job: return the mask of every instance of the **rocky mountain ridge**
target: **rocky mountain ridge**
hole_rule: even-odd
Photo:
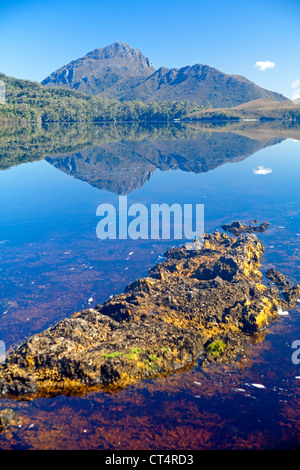
[[[160,67],[157,71],[149,60],[140,51],[122,42],[117,42],[108,46],[90,52],[83,57],[73,61],[54,72],[42,81],[42,85],[69,88],[107,98],[122,100],[138,100],[147,103],[154,101],[188,101],[203,105],[209,104],[213,107],[230,107],[261,98],[270,98],[277,101],[286,101],[285,97],[278,93],[263,89],[243,76],[237,75],[229,75],[207,65],[198,64],[190,65],[180,68],[172,68]]]

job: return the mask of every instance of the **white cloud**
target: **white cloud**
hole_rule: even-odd
[[[299,104],[300,94],[300,87],[299,89],[292,93],[292,95],[291,100],[295,102],[295,104]]]
[[[270,168],[266,168],[262,166],[258,166],[257,168],[253,169],[253,173],[256,175],[266,175],[272,173],[272,169]]]
[[[261,71],[264,71],[268,69],[273,69],[275,67],[275,63],[267,60],[268,61],[257,61],[255,64],[255,68],[257,68]]]

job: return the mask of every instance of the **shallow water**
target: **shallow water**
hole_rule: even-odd
[[[233,220],[269,222],[271,227],[259,237],[266,248],[262,271],[273,267],[290,276],[292,282],[299,282],[300,193],[299,186],[300,160],[300,130],[293,128],[282,128],[265,125],[242,128],[202,128],[196,125],[118,126],[51,125],[41,129],[1,130],[0,135],[0,314],[0,339],[9,351],[35,333],[45,329],[78,310],[101,303],[111,295],[121,292],[132,281],[147,274],[148,269],[162,259],[164,251],[171,246],[181,244],[183,240],[99,240],[96,235],[98,205],[104,203],[118,205],[119,195],[127,195],[128,204],[141,203],[149,207],[155,203],[204,204],[206,232],[210,232]],[[300,375],[299,365],[292,363],[292,343],[300,338],[300,303],[293,311],[281,316],[256,342],[249,343],[244,357],[229,365],[195,366],[186,372],[141,382],[113,395],[95,392],[79,397],[60,397],[23,402],[2,399],[0,408],[12,407],[17,415],[16,423],[0,435],[0,449],[295,449],[300,447],[299,397]]]

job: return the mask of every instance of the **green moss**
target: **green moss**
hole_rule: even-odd
[[[163,358],[154,353],[158,351],[151,350],[150,352],[145,349],[137,347],[133,348],[130,348],[127,353],[119,351],[105,354],[101,356],[107,359],[121,356],[125,359],[132,362],[140,360],[144,365],[144,369],[148,372],[157,372],[161,366],[162,362],[163,362]],[[169,348],[162,348],[161,352],[169,352],[172,350]]]
[[[140,354],[146,353],[146,350],[142,348],[131,348],[130,351],[130,353],[139,355]]]
[[[116,351],[111,353],[103,354],[100,356],[107,359],[121,356],[130,360],[134,360],[137,359],[140,354],[146,353],[146,350],[141,348],[131,348],[128,353],[124,353],[123,351]]]
[[[123,355],[123,352],[119,351],[116,351],[116,352],[104,354],[101,355],[101,357],[103,357],[107,359],[108,358],[112,358],[117,357]]]
[[[158,362],[158,363],[162,361],[162,358],[155,355],[156,354],[152,354],[148,356],[149,359],[148,360],[152,362]]]
[[[218,357],[223,354],[226,348],[226,345],[222,340],[216,339],[207,346],[206,350],[210,355],[214,357]]]
[[[131,348],[128,353],[126,353],[124,354],[124,358],[126,357],[128,360],[133,361],[138,359],[140,355],[146,353],[146,350],[141,348],[137,348],[139,347],[135,348]]]

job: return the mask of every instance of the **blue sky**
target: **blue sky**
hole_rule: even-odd
[[[118,41],[122,41],[142,51],[152,62],[155,67],[180,67],[197,63],[210,65],[226,73],[243,75],[265,88],[282,93],[291,98],[300,92],[300,0],[238,0],[126,0],[83,0],[0,0],[0,72],[14,77],[40,81],[50,73],[74,59],[81,57],[90,51]],[[263,67],[267,65],[266,60],[271,67],[261,70],[255,66],[255,62],[263,62]]]

